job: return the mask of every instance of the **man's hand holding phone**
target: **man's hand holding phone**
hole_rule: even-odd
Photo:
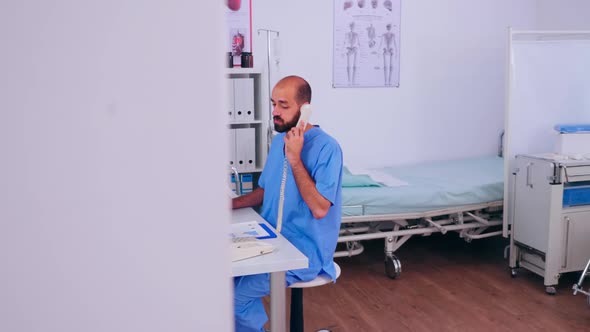
[[[300,109],[300,117],[296,126],[291,129],[285,136],[285,153],[288,161],[292,164],[300,159],[300,157],[304,141],[304,134],[305,130],[310,118],[311,114],[311,104],[303,104]]]

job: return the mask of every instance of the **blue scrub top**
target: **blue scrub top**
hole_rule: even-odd
[[[309,268],[290,271],[302,281],[311,280],[323,272],[335,279],[336,273],[333,264],[333,257],[338,238],[341,220],[341,186],[343,161],[342,152],[338,143],[317,125],[304,133],[304,143],[301,155],[302,162],[316,185],[318,192],[333,204],[323,219],[315,219],[299,192],[290,166],[287,161],[288,168],[285,189],[282,228],[281,234],[307,256],[309,261]],[[270,150],[258,184],[264,191],[264,195],[261,216],[276,228],[277,221],[280,189],[285,157],[284,152],[284,141],[285,133],[280,133],[273,138]]]

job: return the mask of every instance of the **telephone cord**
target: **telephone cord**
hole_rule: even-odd
[[[280,233],[282,228],[283,208],[284,204],[285,190],[287,175],[287,171],[288,169],[287,164],[287,160],[288,159],[284,158],[283,167],[283,171],[282,175],[280,191],[279,198],[278,214],[277,219],[277,225],[276,229],[278,233]]]

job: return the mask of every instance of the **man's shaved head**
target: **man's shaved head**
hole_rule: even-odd
[[[310,103],[312,94],[310,85],[306,80],[298,76],[293,75],[282,78],[275,86],[276,87],[295,86],[296,90],[295,98],[297,103],[301,105],[305,103]]]

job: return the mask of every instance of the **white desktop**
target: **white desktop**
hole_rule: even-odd
[[[270,280],[271,284],[270,291],[271,306],[270,311],[270,315],[271,331],[275,332],[286,331],[286,289],[285,272],[289,270],[307,268],[308,266],[308,258],[279,233],[273,238],[260,240],[273,246],[272,252],[245,259],[232,262],[232,277],[239,276],[266,273],[271,273]],[[252,208],[232,209],[231,222],[234,224],[255,221],[264,225],[276,233],[274,229],[257,213]]]

